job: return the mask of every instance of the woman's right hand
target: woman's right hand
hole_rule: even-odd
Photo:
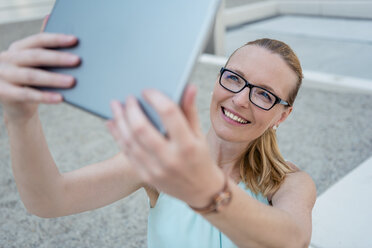
[[[21,122],[26,121],[34,116],[37,111],[37,107],[39,103],[54,104],[62,102],[63,98],[60,94],[38,90],[30,87],[35,86],[67,88],[72,87],[75,81],[72,76],[60,74],[38,69],[38,67],[70,67],[77,66],[80,62],[80,58],[74,54],[48,49],[47,48],[69,47],[77,44],[77,37],[62,34],[40,33],[15,42],[11,44],[8,50],[0,53],[0,102],[3,107],[5,121],[12,121]]]

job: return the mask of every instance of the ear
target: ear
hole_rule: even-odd
[[[277,121],[276,121],[275,125],[278,126],[283,122],[285,121],[292,111],[293,109],[292,105],[291,107],[286,108],[282,113],[279,120]]]

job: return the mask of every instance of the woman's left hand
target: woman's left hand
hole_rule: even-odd
[[[154,187],[158,190],[184,201],[194,207],[203,207],[209,203],[213,195],[223,188],[224,180],[223,172],[218,167],[212,159],[206,139],[201,130],[195,102],[196,94],[196,87],[192,85],[185,90],[182,102],[182,109],[175,103],[163,94],[156,90],[147,90],[143,92],[144,99],[157,111],[167,132],[167,137],[161,134],[150,122],[141,109],[135,97],[129,97],[124,107],[117,101],[112,102],[111,106],[114,114],[114,120],[108,122],[109,129],[123,152],[131,162],[138,173],[145,183]]]

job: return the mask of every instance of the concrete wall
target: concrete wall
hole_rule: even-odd
[[[220,13],[217,16],[223,20],[218,20],[219,25],[216,25],[214,31],[215,35],[212,37],[216,40],[212,42],[217,49],[214,49],[214,54],[219,55],[224,55],[224,47],[223,43],[225,38],[225,32],[226,28],[232,27],[278,15],[286,15],[290,14],[301,15],[309,15],[348,18],[361,18],[372,19],[372,0],[353,1],[347,0],[331,0],[323,1],[319,0],[315,1],[303,0],[292,1],[286,0],[268,0],[270,1],[249,2],[249,4],[236,6],[227,8],[222,8]]]
[[[370,0],[359,1],[339,0],[317,1],[308,1],[304,0],[296,1],[274,0],[278,5],[278,12],[282,14],[303,14],[323,16],[347,17],[350,18],[372,18],[372,1]]]
[[[16,22],[35,20],[43,18],[50,13],[55,1],[56,0],[0,0],[0,24]]]
[[[367,18],[372,19],[372,0],[356,1],[341,0],[319,1],[314,1],[302,0],[298,1],[278,0],[274,0],[270,1],[263,1],[246,5],[224,9],[223,19],[227,27],[238,25],[275,15],[286,14],[301,14],[306,15],[329,16],[356,18]]]

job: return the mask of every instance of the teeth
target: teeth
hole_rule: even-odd
[[[249,122],[233,114],[225,109],[222,110],[224,110],[224,114],[231,119],[240,123],[245,124]]]

